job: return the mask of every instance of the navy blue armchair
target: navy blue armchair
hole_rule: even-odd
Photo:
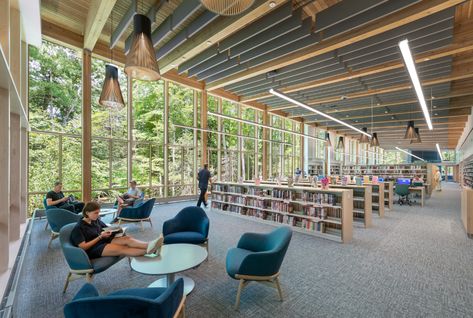
[[[209,220],[205,212],[202,208],[194,206],[183,208],[174,218],[164,222],[163,227],[164,244],[169,244],[184,243],[202,245],[208,250],[208,242]]]
[[[155,203],[156,198],[151,198],[145,202],[136,206],[123,208],[120,213],[118,217],[118,225],[124,222],[140,222],[142,232],[144,229],[143,222],[149,222],[152,228],[152,222],[150,216]]]
[[[279,270],[289,245],[292,235],[292,231],[289,227],[283,226],[267,234],[251,233],[247,233],[243,234],[238,243],[237,247],[229,250],[226,259],[226,269],[229,276],[240,281],[239,284],[235,306],[238,310],[240,299],[241,291],[250,281],[265,282],[271,282],[274,287],[278,289],[279,296],[281,301],[283,300],[281,288],[279,282]]]
[[[71,212],[67,210],[56,208],[50,208],[45,211],[47,219],[47,221],[51,228],[51,236],[48,245],[48,249],[53,239],[59,237],[59,233],[61,229],[64,225],[72,223],[77,223],[81,219],[81,215],[76,214]]]
[[[115,318],[146,317],[172,318],[177,317],[184,317],[185,305],[185,296],[183,293],[183,279],[180,278],[167,288],[141,288],[125,289],[113,292],[105,296],[100,296],[96,288],[90,284],[85,284],[79,291],[71,302],[65,305],[64,312],[66,318],[114,317]]]
[[[61,228],[59,236],[63,253],[66,261],[70,269],[64,287],[63,292],[66,292],[69,282],[79,277],[85,277],[88,282],[92,282],[93,275],[104,271],[122,259],[122,256],[106,257],[102,257],[94,259],[90,259],[84,250],[72,244],[71,239],[71,233],[75,225],[76,224],[67,224]]]

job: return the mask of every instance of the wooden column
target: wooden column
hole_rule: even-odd
[[[28,153],[29,149],[28,142],[28,132],[26,128],[22,128],[21,131],[21,181],[20,212],[20,222],[25,224],[28,213]],[[23,106],[28,117],[28,82],[29,78],[28,49],[28,44],[22,41],[21,44],[21,92],[20,94]]]
[[[263,128],[263,140],[262,154],[262,176],[263,180],[267,180],[268,178],[268,162],[270,158],[269,159],[268,153],[268,149],[269,143],[265,141],[268,140],[268,135],[269,131],[267,128]],[[265,110],[263,114],[263,125],[268,125],[268,120],[269,116],[267,110]]]
[[[169,157],[168,153],[169,149],[168,150],[169,136],[169,83],[166,79],[164,82],[164,116],[163,121],[164,119],[164,197],[168,197],[169,189],[168,183],[169,181],[168,157]]]
[[[199,132],[197,130],[193,130],[193,143],[194,147],[193,154],[193,164],[192,175],[193,193],[197,195],[197,181],[196,176],[197,178],[198,162],[198,136]],[[198,123],[198,92],[195,90],[193,90],[194,113],[193,122],[193,127],[197,127]]]
[[[254,157],[255,155],[254,162],[254,178],[258,178],[260,174],[259,169],[258,161],[259,159],[259,143],[262,142],[260,137],[259,136],[259,127],[255,125],[254,129],[255,129],[254,137],[258,139],[255,140],[254,147],[255,147],[254,152]],[[255,122],[259,123],[259,112],[255,110]]]
[[[20,13],[17,9],[12,7],[10,10],[10,69],[18,94],[21,94],[21,65],[22,61],[21,56],[21,28]]]
[[[91,126],[91,57],[91,51],[85,49],[83,50],[82,69],[82,90],[83,88],[82,97],[82,200],[85,202],[91,201],[92,197],[91,169],[92,167],[91,163],[92,159]]]
[[[128,76],[127,79],[127,141],[128,139],[127,146],[127,180],[129,181],[133,180],[132,170],[133,166],[133,148],[134,144],[133,139],[133,80],[131,76]]]
[[[0,0],[0,8],[3,8],[0,11],[0,43],[4,54],[7,61],[9,61],[10,53],[10,9],[9,11],[10,5],[10,0]]]
[[[208,109],[208,98],[207,91],[203,90],[201,96],[201,112],[200,127],[204,129],[208,129],[208,119],[207,121],[208,115],[207,113]],[[208,133],[204,131],[201,131],[201,148],[202,152],[201,159],[201,166],[202,166],[206,163],[208,163]],[[215,167],[211,168],[215,169]]]
[[[217,160],[218,164],[217,169],[218,181],[222,181],[222,153],[221,155],[222,149],[222,145],[221,147],[222,139],[222,135],[218,133],[217,138],[217,149],[218,147],[217,156]],[[222,118],[218,116],[217,121],[218,126],[216,131],[221,132],[222,130]],[[222,101],[220,97],[218,99],[217,113],[222,113]]]
[[[0,179],[0,273],[5,271],[8,269],[9,259],[9,218],[10,198],[9,194],[10,190],[10,156],[9,151],[4,151],[10,148],[10,138],[9,125],[10,117],[9,115],[0,116],[0,149],[4,150],[0,152],[0,170],[4,172],[4,173]],[[4,112],[6,114],[10,114],[9,94],[8,90],[2,89],[0,87],[0,107]],[[5,11],[9,11],[7,10],[0,10],[0,12]]]
[[[238,165],[237,172],[237,181],[241,177],[245,178],[245,175],[241,172],[245,169],[242,165],[244,159],[243,158],[244,154],[243,156],[242,149],[243,151],[243,144],[242,146],[243,141],[241,137],[236,137],[238,138],[237,147],[237,161]],[[237,122],[238,127],[237,128],[237,134],[241,136],[242,134],[242,124],[241,122]],[[241,105],[237,103],[237,117],[240,118],[242,114],[241,109]]]
[[[304,175],[304,171],[305,157],[304,159],[305,151],[305,141],[303,136],[300,136],[300,162],[299,164],[302,171],[302,178]],[[304,124],[302,121],[300,124],[300,132],[305,135]]]
[[[20,239],[20,194],[21,190],[20,183],[21,174],[20,155],[20,149],[21,145],[20,140],[20,115],[12,113],[10,115],[10,188],[10,201],[9,236],[10,242]]]

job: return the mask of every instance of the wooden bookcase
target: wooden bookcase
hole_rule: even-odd
[[[467,235],[471,238],[473,234],[473,189],[468,187],[463,186],[461,193],[461,219],[465,229]]]
[[[367,228],[372,226],[372,187],[368,185],[336,185],[330,184],[329,188],[349,189],[353,190],[353,224],[360,224]]]
[[[372,205],[373,213],[377,213],[380,217],[384,217],[385,208],[385,194],[384,189],[385,187],[384,182],[378,182],[378,184],[366,183],[364,184],[372,186]]]
[[[292,226],[292,230],[344,243],[351,242],[353,229],[353,191],[348,189],[331,189],[325,190],[307,187],[293,187],[264,184],[258,185],[246,183],[218,182],[213,184],[211,206],[215,211],[252,219],[257,221],[274,225],[286,224]]]
[[[385,186],[384,191],[384,195],[385,209],[386,207],[390,210],[392,210],[393,206],[394,198],[394,189],[393,191],[394,186],[394,182],[390,181],[385,181],[384,184]]]

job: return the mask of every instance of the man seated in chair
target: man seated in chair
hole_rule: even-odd
[[[163,243],[163,238],[162,234],[157,238],[149,242],[140,241],[130,236],[115,237],[116,233],[109,231],[103,231],[108,226],[99,219],[100,205],[95,202],[88,202],[83,209],[82,214],[83,218],[78,222],[72,231],[71,236],[71,242],[75,245],[84,250],[88,255],[90,259],[98,258],[104,256],[142,256],[146,254],[155,254],[159,255],[160,250]]]
[[[126,193],[122,195],[117,198],[118,203],[117,212],[117,216],[113,221],[113,223],[118,222],[118,217],[123,207],[129,206],[133,206],[135,201],[136,200],[140,198],[142,194],[140,190],[137,187],[137,182],[133,180],[129,182],[130,187]]]
[[[55,182],[53,190],[49,191],[46,196],[46,202],[48,207],[52,207],[64,209],[68,210],[75,213],[80,213],[84,206],[83,202],[76,201],[72,195],[65,197],[62,191],[62,183],[59,181]]]

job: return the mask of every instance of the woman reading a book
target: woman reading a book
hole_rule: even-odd
[[[88,202],[85,206],[82,212],[83,217],[75,226],[71,234],[71,239],[72,243],[86,251],[90,259],[98,258],[104,256],[142,256],[146,254],[159,254],[163,242],[163,238],[162,234],[154,240],[149,242],[144,242],[128,236],[115,237],[119,233],[106,228],[108,226],[99,219],[100,205],[95,202]]]

